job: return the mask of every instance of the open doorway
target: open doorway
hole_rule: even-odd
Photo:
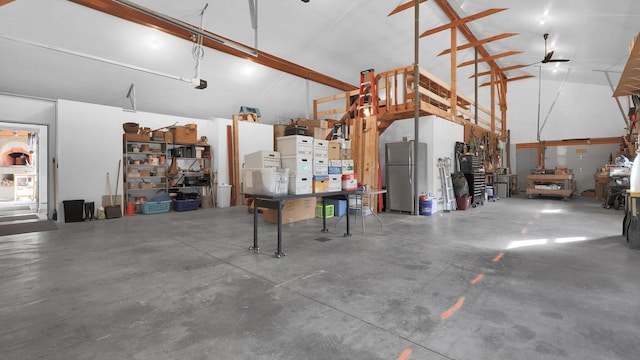
[[[40,139],[43,131],[46,139],[46,127],[34,125],[7,123],[0,123],[0,218],[7,219],[14,218],[18,216],[31,216],[37,219],[42,211],[46,215],[46,207],[42,210],[41,195],[46,196],[46,191],[41,191],[41,184],[46,188],[46,176],[40,176],[47,171],[46,154],[41,153]]]

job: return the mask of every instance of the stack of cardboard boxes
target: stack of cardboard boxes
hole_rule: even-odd
[[[257,171],[271,180],[263,183],[272,186],[278,185],[278,189],[260,189],[264,190],[274,190],[265,195],[276,195],[275,191],[281,191],[282,182],[278,179],[270,179],[275,176],[283,176],[282,170],[287,171],[287,194],[301,194],[322,193],[356,189],[357,185],[355,178],[353,160],[351,159],[349,141],[343,139],[330,141],[326,139],[330,131],[327,120],[309,120],[299,119],[297,124],[312,129],[311,136],[295,135],[276,137],[276,151],[261,151],[245,156],[245,169],[243,169],[243,181],[246,181],[246,173],[250,172],[253,177]],[[282,210],[282,223],[284,224],[316,217],[316,207],[317,197],[304,198],[286,200]],[[339,209],[346,209],[346,200],[335,201],[327,199],[327,204],[334,204],[335,215],[341,216],[345,214]],[[263,209],[263,219],[268,222],[277,223],[277,209]],[[268,174],[259,168],[272,168]],[[250,192],[245,183],[245,192]],[[255,183],[255,179],[251,178],[251,182]],[[345,181],[344,175],[350,180]],[[257,188],[252,183],[254,191]]]

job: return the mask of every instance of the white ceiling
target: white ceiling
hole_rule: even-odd
[[[311,114],[311,100],[340,91],[306,81],[212,49],[206,49],[200,76],[210,84],[206,90],[196,90],[188,83],[113,64],[117,63],[190,79],[195,75],[191,43],[150,28],[135,24],[68,1],[58,0],[17,0],[0,7],[0,92],[73,100],[127,108],[133,107],[126,96],[131,83],[135,84],[137,110],[197,118],[231,117],[243,105],[261,108],[264,122],[270,123]],[[640,30],[640,10],[637,0],[565,0],[559,1],[501,0],[450,0],[452,6],[462,18],[490,8],[509,8],[505,11],[469,23],[478,40],[507,32],[515,32],[520,34],[485,46],[491,55],[515,49],[524,53],[497,60],[500,66],[535,63],[544,57],[543,33],[549,33],[549,50],[555,50],[554,58],[570,58],[571,62],[542,64],[542,78],[609,86],[603,71],[609,71],[615,87],[627,59],[630,42]],[[360,70],[371,68],[382,71],[410,65],[413,61],[414,11],[410,9],[388,17],[393,8],[409,0],[311,0],[307,3],[297,0],[258,0],[258,48],[263,51],[348,83],[358,85]],[[254,41],[247,0],[136,0],[138,4],[194,25],[200,26],[200,11],[209,2],[205,17],[204,29],[251,46]],[[448,55],[437,57],[438,53],[450,46],[450,31],[444,31],[420,40],[420,65],[448,83],[450,64]],[[420,32],[448,23],[448,19],[433,0],[420,5]],[[458,69],[458,80],[461,91],[468,96],[473,96],[473,81],[466,78],[474,72],[473,65]],[[540,64],[507,73],[508,77],[538,74]],[[458,53],[458,63],[475,58],[472,50],[464,50]],[[72,55],[67,51],[107,59],[112,64]],[[457,39],[460,45],[468,42],[461,34]],[[489,70],[485,64],[479,64],[479,71]]]

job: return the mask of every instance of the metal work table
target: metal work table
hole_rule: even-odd
[[[321,232],[328,232],[326,224],[326,219],[325,198],[333,198],[347,200],[348,204],[349,195],[357,193],[355,191],[343,191],[320,193],[316,193],[293,195],[274,195],[274,196],[258,194],[243,194],[245,198],[253,199],[254,209],[253,245],[248,248],[257,252],[260,250],[258,243],[258,207],[262,207],[270,209],[278,209],[277,236],[277,250],[274,255],[278,258],[286,255],[282,248],[282,213],[283,201],[288,200],[313,197],[322,197],[323,227]],[[351,237],[349,216],[347,210],[346,229],[345,237]]]

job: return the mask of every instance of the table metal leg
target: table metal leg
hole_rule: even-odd
[[[349,196],[345,194],[345,198],[347,202],[346,211],[346,215],[345,213],[346,219],[346,228],[347,232],[344,235],[344,237],[351,237],[350,228],[349,206]]]
[[[255,198],[253,198],[253,202],[252,203],[254,207],[253,232],[253,246],[249,246],[249,250],[253,250],[253,251],[257,252],[261,251],[258,245],[258,208],[256,204]]]
[[[275,254],[276,257],[279,258],[282,256],[286,256],[286,252],[282,252],[282,201],[278,201],[278,214],[277,235],[277,250]]]
[[[371,204],[372,204],[372,197],[375,195],[369,195],[369,209],[374,217],[377,219],[381,226],[382,227],[383,227],[383,223],[381,219],[378,216],[376,212],[373,208]]]
[[[329,230],[327,229],[326,222],[326,210],[325,199],[326,198],[322,197],[322,209],[323,227],[321,231],[322,232],[328,232]]]

